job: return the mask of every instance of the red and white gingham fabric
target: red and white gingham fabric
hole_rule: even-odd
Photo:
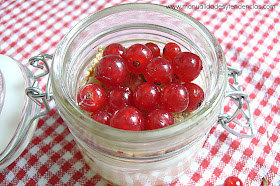
[[[272,1],[232,1],[230,5],[276,5],[273,9],[243,9],[242,7],[234,9],[212,9],[209,5],[229,5],[226,0],[204,1],[200,0],[188,4],[201,4],[208,5],[200,9],[192,9],[185,6],[180,9],[197,19],[209,29],[217,38],[223,48],[229,65],[243,68],[243,73],[238,81],[249,95],[249,99],[253,113],[256,135],[254,139],[247,139],[236,137],[226,131],[218,124],[213,127],[203,147],[187,172],[171,185],[181,186],[194,185],[221,185],[228,176],[234,175],[238,177],[247,185],[261,185],[262,177],[266,178],[270,185],[280,186],[280,119],[279,112],[280,106],[279,102],[280,88],[280,43],[279,39],[280,33],[280,7],[277,0]],[[89,15],[103,8],[118,4],[137,1],[108,0],[90,1],[86,0],[72,1],[20,1],[6,0],[0,2],[0,53],[8,55],[25,64],[29,58],[40,53],[53,54],[59,41],[77,22]],[[18,159],[4,170],[0,172],[0,185],[110,185],[93,171],[89,167],[84,161],[66,125],[59,115],[55,105],[51,101],[51,112],[46,116],[40,119],[32,141]],[[184,5],[185,1],[168,0],[158,1],[140,1],[166,5]],[[46,82],[42,80],[41,85],[46,86]]]

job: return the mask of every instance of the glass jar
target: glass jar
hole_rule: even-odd
[[[95,171],[108,181],[120,185],[138,185],[145,184],[158,185],[170,183],[186,170],[203,144],[211,128],[218,120],[218,116],[223,107],[228,80],[227,73],[227,67],[223,52],[218,42],[206,28],[193,18],[179,11],[175,11],[159,5],[145,4],[127,4],[104,9],[86,18],[76,25],[61,41],[54,55],[51,77],[52,86],[56,104],[61,116],[65,120],[81,151]],[[78,89],[86,70],[95,56],[100,45],[105,46],[112,43],[120,43],[127,47],[135,43],[146,43],[155,42],[161,49],[168,42],[174,42],[180,45],[182,51],[189,51],[198,54],[203,62],[203,69],[199,77],[196,81],[205,91],[205,100],[199,109],[182,121],[171,126],[157,130],[135,132],[116,129],[96,122],[80,110],[76,100]]]
[[[164,6],[151,4],[124,4],[104,9],[89,16],[77,24],[60,42],[54,54],[51,72],[51,84],[56,105],[61,116],[68,126],[85,158],[93,169],[105,179],[117,185],[159,185],[171,183],[185,172],[203,145],[212,126],[219,121],[224,124],[234,119],[221,114],[225,98],[232,95],[227,94],[228,84],[228,69],[221,46],[215,38],[203,25],[193,18],[177,10],[169,9]],[[95,56],[100,45],[105,46],[112,43],[121,43],[126,47],[136,43],[146,43],[155,42],[161,49],[167,42],[174,42],[181,46],[182,51],[189,51],[199,55],[203,62],[203,69],[196,81],[203,89],[205,93],[205,99],[200,108],[188,116],[182,121],[171,126],[160,129],[148,131],[129,131],[116,129],[95,121],[79,109],[76,98],[79,86],[83,79],[87,70]],[[236,75],[235,71],[231,74]]]

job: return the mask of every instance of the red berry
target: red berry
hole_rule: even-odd
[[[173,84],[169,84],[164,90],[162,96],[162,106],[167,110],[171,112],[179,112],[183,111],[187,108],[189,101],[189,94],[186,87],[185,88],[182,84],[176,83],[171,83]]]
[[[136,108],[132,106],[126,106],[115,112],[111,118],[110,122],[110,126],[116,128],[125,130],[138,131],[144,130],[144,118],[141,112]]]
[[[130,73],[123,85],[129,87],[133,92],[137,86],[144,82],[146,82],[146,81],[143,76],[142,74],[137,75],[132,73]]]
[[[235,176],[231,176],[227,178],[226,179],[224,183],[224,186],[243,186],[243,182],[237,177]]]
[[[121,57],[117,55],[107,55],[101,59],[96,68],[96,79],[100,81],[103,84],[107,86],[119,85],[125,81],[127,76],[129,72],[124,59]]]
[[[181,48],[175,43],[167,43],[163,49],[163,58],[167,59],[168,60],[172,63],[174,57],[180,53],[181,53]]]
[[[186,84],[182,84],[187,88],[189,95],[189,102],[188,106],[186,110],[187,112],[192,111],[193,111],[199,108],[202,103],[204,99],[204,92],[201,87],[193,83],[184,83]]]
[[[146,118],[145,127],[146,130],[150,130],[162,128],[167,126],[175,124],[174,123],[174,119],[173,115],[169,112],[165,110],[161,109],[155,109],[148,114]]]
[[[96,84],[87,84],[82,87],[79,90],[77,97],[78,105],[84,110],[90,112],[94,112],[101,109],[105,106],[107,98],[106,92],[105,91],[100,85]]]
[[[136,88],[133,94],[133,98],[135,105],[139,108],[143,110],[151,110],[155,108],[158,104],[160,100],[160,90],[154,85],[147,82],[145,82],[136,87]]]
[[[202,69],[202,62],[199,56],[193,53],[187,52],[183,52],[179,54],[173,59],[173,60],[172,64],[174,72],[174,75],[177,80],[183,82],[190,82],[196,78],[197,78],[200,73]]]
[[[134,44],[128,48],[126,55],[126,60],[128,67],[130,71],[136,74],[141,74],[143,73],[145,68],[150,62],[152,58],[152,53],[150,49],[146,46],[141,44]]]
[[[153,60],[147,65],[144,75],[145,78],[148,82],[153,83],[156,85],[166,85],[172,82],[173,72],[172,66],[169,61],[163,58],[159,57],[158,58],[151,59]]]
[[[111,114],[104,110],[99,110],[97,111],[93,113],[92,112],[91,118],[97,121],[98,122],[102,123],[103,124],[110,125],[109,121],[110,123],[110,120]]]
[[[151,51],[153,55],[153,58],[159,57],[160,55],[160,48],[158,47],[159,46],[154,43],[150,42],[145,44]]]
[[[113,43],[109,45],[104,49],[103,56],[112,55],[112,54],[114,55],[118,55],[124,58],[126,54],[126,50],[121,44],[117,43]]]
[[[125,106],[132,105],[133,103],[133,94],[129,87],[115,87],[111,89],[108,95],[108,104],[110,112],[113,112],[120,109],[121,108]]]

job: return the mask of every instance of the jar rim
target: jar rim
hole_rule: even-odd
[[[187,130],[195,125],[205,119],[205,115],[209,113],[213,108],[216,108],[224,94],[227,81],[227,71],[225,59],[223,51],[218,41],[210,31],[198,21],[189,15],[178,10],[168,8],[163,5],[152,4],[148,3],[129,3],[127,4],[123,4],[103,9],[83,19],[70,30],[59,43],[54,55],[51,71],[51,79],[55,100],[58,106],[59,105],[74,117],[76,121],[82,124],[80,127],[97,135],[118,141],[141,142],[146,142],[153,141],[170,137]],[[210,101],[188,118],[188,124],[180,126],[181,122],[161,129],[144,131],[131,131],[116,129],[96,122],[82,112],[69,96],[60,93],[65,93],[65,87],[57,84],[60,80],[58,75],[63,68],[62,62],[64,61],[64,57],[67,52],[69,45],[78,34],[90,24],[106,16],[125,11],[153,11],[166,14],[189,23],[205,37],[214,47],[212,47],[218,57],[220,66],[218,66],[220,74],[217,74],[217,80],[215,90]],[[122,135],[122,139],[118,137]],[[63,105],[59,104],[63,102]]]

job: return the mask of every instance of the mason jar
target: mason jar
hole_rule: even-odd
[[[53,57],[45,54],[35,57],[30,61],[42,60],[47,67],[44,59],[48,58],[52,60],[49,79],[46,92],[40,92],[45,105],[54,97],[56,106],[61,116],[66,123],[85,159],[93,170],[111,183],[118,185],[161,185],[171,183],[186,171],[203,145],[211,128],[218,122],[231,132],[242,137],[250,137],[254,135],[249,104],[246,94],[237,83],[237,78],[241,71],[235,68],[228,67],[221,47],[216,38],[200,23],[190,16],[180,11],[168,8],[162,5],[148,4],[123,4],[104,9],[93,14],[82,20],[68,32],[60,42]],[[171,42],[177,43],[183,51],[188,51],[196,54],[202,59],[203,69],[195,81],[204,91],[204,100],[201,106],[189,115],[185,115],[183,120],[164,128],[146,131],[130,131],[117,129],[100,123],[92,119],[80,109],[77,103],[77,93],[86,73],[97,53],[100,46],[104,47],[112,43],[119,43],[126,47],[136,43],[144,44],[151,41],[156,44],[162,49],[166,43]],[[237,107],[233,114],[224,113],[224,103],[226,98],[231,98]],[[240,133],[233,130],[228,123],[234,123],[249,128],[251,134]],[[245,116],[245,124],[235,119],[238,114]],[[34,98],[38,94],[33,88],[29,91],[29,97]],[[233,77],[234,83],[229,83],[228,77]],[[248,111],[243,110],[243,104],[247,105]]]

